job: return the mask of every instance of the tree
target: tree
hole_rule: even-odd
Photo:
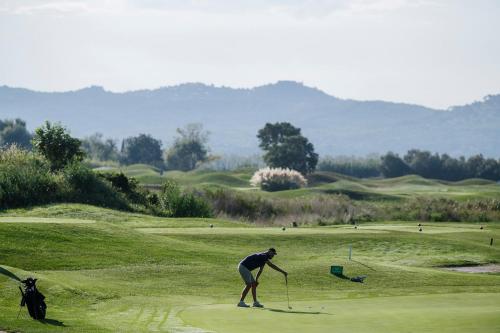
[[[0,146],[9,146],[15,144],[20,147],[26,149],[32,149],[31,139],[32,141],[32,136],[26,128],[26,122],[20,119],[11,120],[7,119],[8,120],[0,121]]]
[[[272,124],[268,123],[263,128],[259,130],[257,137],[260,142],[259,147],[265,151],[264,160],[271,168],[287,168],[292,169],[304,174],[310,173],[314,171],[318,161],[318,155],[314,151],[314,146],[305,137],[301,135],[301,130],[286,122]]]
[[[35,130],[35,134],[32,142],[35,150],[47,158],[50,162],[52,171],[61,169],[71,162],[83,160],[84,152],[80,149],[81,143],[78,139],[71,137],[66,128],[59,124],[52,124],[46,120],[45,124]]]
[[[140,134],[135,137],[130,137],[123,140],[121,149],[122,161],[126,164],[143,163],[159,167],[163,167],[162,153],[161,146],[162,144],[160,140],[155,139],[149,135],[145,134]]]
[[[95,160],[106,161],[117,161],[119,153],[117,148],[117,144],[115,140],[109,138],[104,141],[102,133],[96,133],[92,135],[83,139],[82,142],[82,148],[88,157]]]
[[[441,173],[441,158],[437,153],[433,155],[428,151],[422,151],[415,149],[413,149],[408,151],[406,155],[404,156],[404,160],[412,170],[415,173],[425,178],[438,178]]]
[[[451,157],[447,154],[443,154],[441,157],[441,169],[442,167],[441,174],[437,177],[433,177],[436,178],[443,179],[447,180],[456,181],[466,178],[465,158],[463,156],[457,159]]]
[[[385,155],[381,157],[381,164],[380,168],[383,175],[388,178],[403,176],[411,173],[411,169],[398,155],[390,152]]]
[[[478,175],[481,178],[493,180],[497,180],[500,179],[500,166],[496,160],[492,158],[487,158],[484,162],[482,167]]]
[[[168,168],[185,171],[193,170],[201,163],[207,161],[208,157],[208,149],[207,145],[208,139],[210,133],[203,130],[202,124],[194,124],[187,124],[184,128],[178,128],[177,132],[179,136],[175,139],[173,146],[166,152],[166,160]]]

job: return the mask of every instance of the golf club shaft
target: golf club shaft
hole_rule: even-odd
[[[288,308],[290,308],[289,296],[288,285],[287,281],[287,277],[285,275],[285,280],[287,295],[287,300]]]

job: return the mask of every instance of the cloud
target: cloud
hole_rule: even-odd
[[[304,1],[280,2],[275,1],[274,11],[288,12],[288,13],[298,18],[325,17],[333,14],[346,15],[373,14],[382,14],[406,8],[415,8],[427,6],[435,6],[437,2],[429,0],[329,0],[302,0]]]
[[[19,15],[32,15],[37,13],[50,12],[60,13],[79,12],[85,12],[89,10],[89,8],[87,4],[83,2],[49,2],[47,3],[39,4],[35,4],[31,5],[27,4],[11,7],[7,7],[6,10]]]
[[[52,0],[28,0],[30,1],[14,2],[5,1],[3,8],[0,2],[0,12],[8,13],[18,15],[56,14],[56,15],[73,13],[77,14],[94,13],[111,13],[123,9],[127,2],[123,0],[104,0],[100,1],[94,0],[87,1],[83,0],[60,0],[56,1]]]
[[[89,13],[93,12],[113,14],[125,13],[132,14],[144,11],[152,12],[191,11],[206,13],[229,14],[255,12],[270,14],[288,14],[297,18],[318,17],[324,17],[334,13],[347,14],[374,12],[385,12],[405,8],[412,8],[424,6],[436,5],[437,1],[425,0],[238,0],[153,0],[58,0],[41,0],[35,1],[31,0],[20,3],[7,1],[2,6],[0,1],[0,12],[8,12],[20,15],[24,14],[51,13],[61,14],[72,13]]]

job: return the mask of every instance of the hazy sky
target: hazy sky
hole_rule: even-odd
[[[91,85],[101,85],[113,91],[153,88],[187,82],[199,82],[236,87],[250,87],[280,80],[296,80],[342,98],[401,101],[442,108],[481,99],[484,95],[500,93],[500,0],[486,0],[282,0],[204,0],[90,0],[38,0],[18,1],[0,0],[0,84],[50,91],[72,90]]]

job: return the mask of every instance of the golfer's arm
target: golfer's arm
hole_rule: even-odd
[[[265,266],[264,264],[263,266],[261,266],[256,276],[256,279],[254,280],[258,281],[259,277],[261,274]]]
[[[286,272],[278,267],[279,266],[274,265],[272,262],[268,261],[267,262],[267,263],[269,266],[275,270],[280,272],[286,275],[288,273]]]

